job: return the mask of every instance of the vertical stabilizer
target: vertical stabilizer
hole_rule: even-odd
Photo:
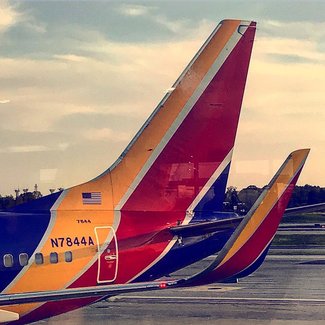
[[[224,20],[214,31],[172,87],[173,91],[166,95],[145,124],[114,166],[110,171],[114,192],[114,202],[119,209],[130,211],[180,211],[193,210],[201,201],[211,186],[215,185],[215,191],[224,193],[241,107],[256,26],[255,22],[235,20]]]

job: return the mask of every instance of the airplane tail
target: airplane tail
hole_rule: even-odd
[[[239,118],[256,27],[256,23],[251,21],[231,20],[223,20],[212,33],[160,103],[115,163],[106,171],[95,179],[64,191],[56,208],[58,215],[63,217],[66,211],[78,211],[73,214],[83,220],[92,206],[97,213],[92,212],[92,218],[97,218],[107,227],[103,231],[104,235],[112,228],[112,236],[116,236],[119,251],[117,264],[119,269],[127,269],[130,262],[134,269],[129,272],[117,272],[115,283],[130,281],[147,270],[165,255],[170,250],[174,243],[172,234],[165,232],[166,226],[172,226],[189,224],[195,217],[196,209],[203,209],[209,195],[214,199],[213,210],[222,204]],[[109,232],[106,240],[98,240],[101,247],[112,238]],[[135,249],[124,256],[124,248],[131,246]]]
[[[255,31],[255,22],[234,20],[226,20],[220,23],[172,87],[172,91],[165,96],[141,129],[114,165],[109,170],[114,190],[114,204],[117,209],[128,211],[191,211],[198,205],[211,187],[220,197],[215,200],[221,203],[224,195],[244,91]]]
[[[269,184],[264,190],[256,202],[248,213],[244,218],[218,255],[216,259],[208,268],[188,279],[188,283],[197,285],[223,281],[229,279],[234,279],[248,275],[255,271],[262,263],[266,255],[271,242],[274,237],[280,222],[288,203],[298,178],[309,153],[309,149],[302,149],[291,153]]]

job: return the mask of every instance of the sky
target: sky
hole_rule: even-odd
[[[262,186],[267,183],[290,152],[300,148],[311,148],[311,152],[298,184],[325,185],[325,1],[125,1],[10,1],[0,0],[0,141],[1,194],[11,194],[15,188],[33,188],[36,183],[45,195],[50,188],[67,188],[93,178],[108,168],[117,158],[214,28],[224,18],[234,18],[257,21],[258,25],[237,136],[229,183],[239,189],[252,184]]]

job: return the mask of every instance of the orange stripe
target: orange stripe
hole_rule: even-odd
[[[277,178],[273,185],[268,191],[266,195],[261,203],[245,227],[240,234],[235,242],[226,255],[222,261],[218,266],[219,267],[228,261],[231,257],[235,255],[239,250],[249,239],[254,233],[266,217],[274,205],[278,200],[298,170],[301,166],[301,164],[307,156],[309,152],[308,148],[303,150],[300,150],[293,153],[290,159],[280,174]]]

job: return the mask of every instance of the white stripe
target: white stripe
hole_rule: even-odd
[[[230,38],[201,82],[198,86],[177,117],[171,126],[155,149],[134,180],[123,197],[117,205],[116,209],[121,209],[137,187],[144,176],[148,171],[165,147],[180,126],[195,104],[210,83],[230,54],[235,47],[242,36],[236,30]]]
[[[153,266],[163,258],[169,251],[174,245],[175,244],[177,240],[177,236],[174,236],[174,237],[169,243],[161,254],[150,264],[140,272],[127,282],[128,283],[130,283],[140,276]]]
[[[220,176],[225,169],[229,164],[231,160],[233,152],[233,147],[229,152],[228,154],[222,162],[215,171],[208,181],[201,190],[197,196],[188,208],[187,211],[186,216],[182,224],[182,225],[186,225],[187,224],[191,221],[194,216],[193,211],[212,186],[214,183]]]

